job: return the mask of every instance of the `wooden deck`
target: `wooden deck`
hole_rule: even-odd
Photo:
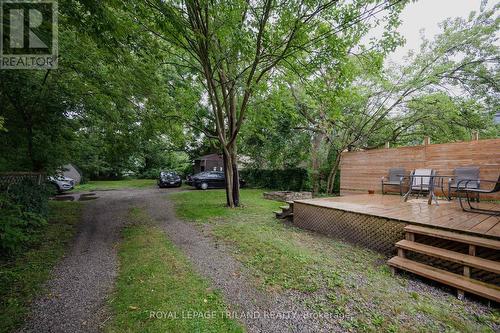
[[[457,295],[461,300],[468,292],[500,303],[500,216],[464,212],[457,201],[440,200],[438,205],[428,205],[427,198],[413,199],[403,202],[402,197],[395,195],[367,194],[352,194],[347,196],[301,200],[296,200],[287,207],[282,207],[293,219],[293,224],[298,227],[341,239],[392,256],[387,262],[393,273],[403,270],[449,285],[457,289]],[[498,210],[498,203],[482,202],[482,208]],[[283,212],[276,216],[281,217]]]
[[[378,217],[414,224],[435,227],[443,229],[478,235],[500,240],[500,216],[494,216],[482,214],[465,212],[461,209],[457,200],[450,201],[440,200],[438,205],[427,205],[427,198],[417,199],[409,199],[408,202],[402,202],[402,197],[395,195],[367,194],[355,194],[338,197],[322,198],[295,201],[298,203]],[[497,210],[499,203],[488,203],[484,202],[480,204],[485,208],[492,208],[495,206]]]

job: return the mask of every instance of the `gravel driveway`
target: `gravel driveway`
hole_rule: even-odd
[[[235,311],[239,319],[249,332],[302,332],[341,331],[332,323],[325,326],[315,318],[307,318],[309,312],[300,306],[299,296],[292,293],[268,293],[258,289],[250,273],[230,255],[230,250],[219,244],[193,225],[179,220],[175,216],[172,203],[165,194],[179,189],[160,190],[156,189],[144,190],[118,190],[98,192],[99,199],[85,203],[83,219],[73,243],[68,253],[52,272],[54,277],[47,285],[48,292],[32,304],[32,312],[25,325],[19,332],[100,332],[110,316],[107,310],[107,300],[112,291],[117,272],[117,260],[116,245],[120,239],[120,230],[125,224],[128,211],[132,207],[143,207],[162,227],[170,239],[187,255],[196,271],[210,281],[213,287],[219,289],[231,311]]]
[[[149,195],[144,197],[146,201],[144,206],[152,217],[158,221],[174,244],[186,254],[197,272],[211,281],[213,287],[220,290],[227,304],[245,326],[248,332],[344,332],[345,330],[338,326],[336,318],[319,318],[302,306],[304,295],[292,292],[267,292],[260,289],[249,271],[232,257],[230,249],[215,241],[192,224],[176,219],[172,203],[167,196]]]
[[[107,320],[106,302],[107,296],[111,292],[117,271],[117,256],[115,246],[119,240],[120,232],[129,205],[134,204],[136,193],[125,191],[108,191],[98,193],[99,199],[84,203],[83,220],[71,247],[67,254],[54,270],[52,274],[53,278],[48,284],[48,293],[43,296],[32,304],[32,312],[26,324],[19,332],[99,332],[101,324]]]

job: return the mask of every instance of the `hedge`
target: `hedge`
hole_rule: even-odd
[[[247,186],[257,188],[266,188],[278,190],[297,191],[310,190],[309,175],[307,169],[297,168],[291,169],[278,169],[274,170],[258,169],[245,169],[240,171],[240,177],[245,180]]]
[[[48,198],[50,194],[51,187],[47,184],[39,185],[29,179],[12,186],[8,189],[0,188],[0,255],[5,256],[12,255],[20,252],[22,248],[26,247],[35,240],[41,228],[47,223],[48,205]]]

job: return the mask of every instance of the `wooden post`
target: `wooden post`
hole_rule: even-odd
[[[464,266],[463,275],[468,278],[470,278],[470,267],[468,266]]]
[[[479,139],[479,131],[475,130],[472,133],[472,140],[474,141],[478,141]]]
[[[390,142],[386,142],[385,144],[385,148],[388,149],[390,148]]]
[[[431,138],[429,136],[425,136],[427,137],[424,137],[424,141],[423,142],[424,145],[430,145],[431,143]]]
[[[476,246],[474,245],[469,245],[469,255],[471,256],[475,256],[476,254]],[[470,278],[470,271],[471,271],[469,266],[464,266],[463,275],[466,277]]]
[[[405,236],[406,240],[411,241],[415,241],[415,234],[411,232],[406,232]]]
[[[463,273],[464,276],[468,278],[470,278],[470,275],[471,271],[470,266],[464,266]],[[469,255],[471,256],[475,256],[476,254],[476,246],[474,245],[469,245]],[[463,300],[465,296],[465,294],[463,290],[457,290],[457,297],[461,300]]]

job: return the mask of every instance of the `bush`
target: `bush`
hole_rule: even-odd
[[[24,181],[0,192],[0,252],[5,255],[13,255],[19,252],[30,244],[35,241],[40,230],[47,222],[49,187],[46,185],[38,185],[30,181]]]
[[[310,190],[309,175],[307,169],[297,168],[285,169],[282,170],[278,169],[274,170],[256,169],[246,169],[240,171],[240,177],[246,181],[246,183],[249,187],[262,188],[267,188],[279,190],[296,191]]]
[[[161,171],[163,171],[162,169],[158,168],[150,168],[152,169],[145,170],[138,174],[138,178],[141,179],[156,179],[158,178]]]
[[[147,170],[143,171],[137,175],[138,180],[139,179],[158,179],[160,172],[165,171],[172,171],[177,172],[178,175],[182,178],[184,174],[188,174],[185,170],[181,169],[171,168],[152,168]]]

